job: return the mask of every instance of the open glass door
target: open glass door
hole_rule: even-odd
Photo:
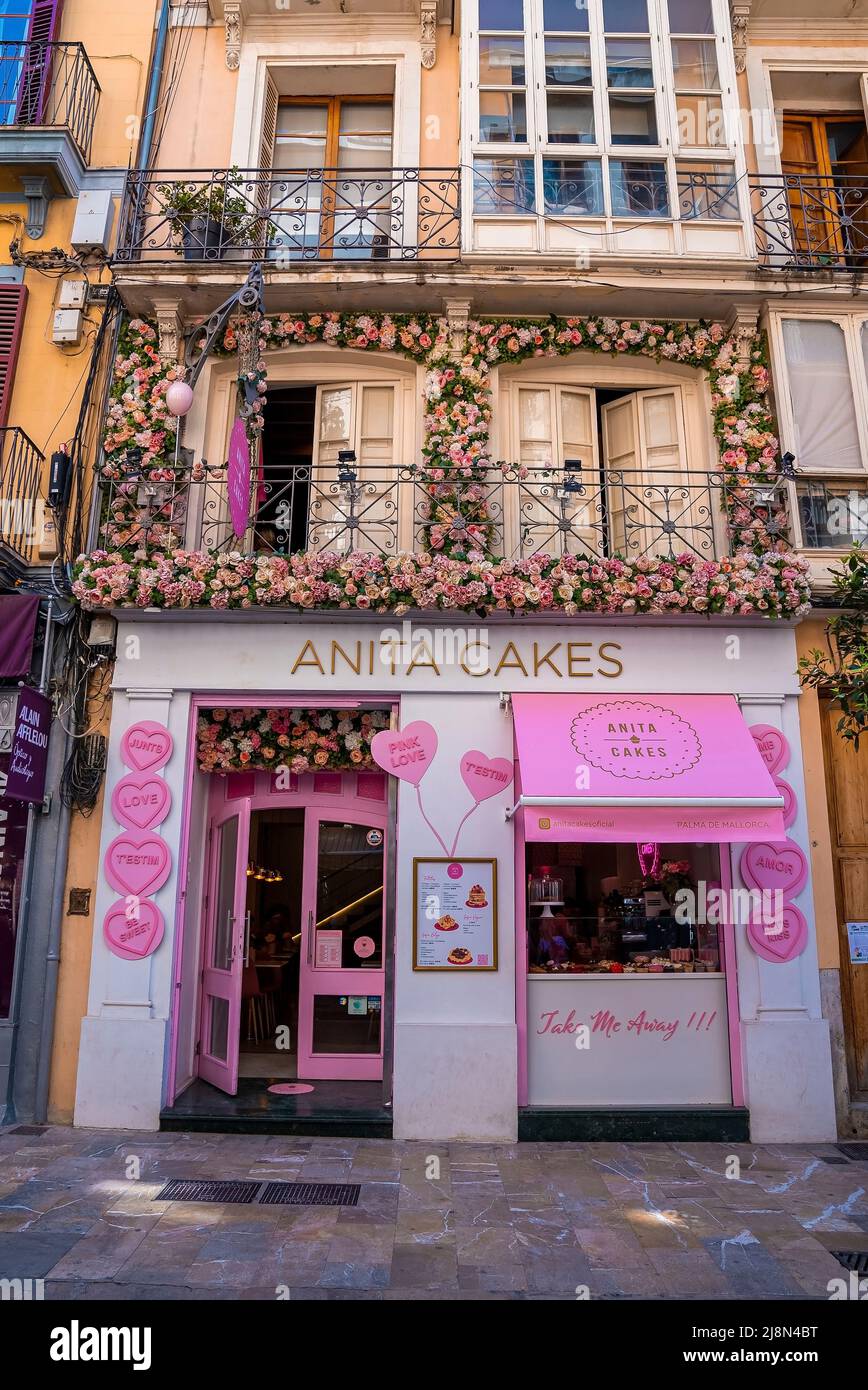
[[[381,1080],[383,1075],[384,911],[385,818],[370,812],[363,820],[308,809],[306,817],[303,898],[303,934],[300,979],[298,1070],[300,1079]]]
[[[246,911],[247,878],[246,874],[250,813],[249,799],[238,803],[213,820],[209,834],[210,853],[208,871],[200,1036],[199,1076],[232,1096],[237,1092],[242,973],[248,942],[249,921]]]

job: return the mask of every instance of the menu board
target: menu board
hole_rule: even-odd
[[[414,923],[413,970],[441,970],[459,972],[497,969],[497,892],[496,859],[414,859]]]

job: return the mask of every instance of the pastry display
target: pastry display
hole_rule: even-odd
[[[453,931],[458,929],[459,924],[450,914],[445,914],[435,922],[435,929],[442,931]]]
[[[447,959],[450,964],[457,965],[467,965],[472,963],[473,958],[472,954],[467,948],[461,947],[455,947],[449,954]]]
[[[484,888],[477,884],[472,886],[465,905],[469,908],[474,908],[479,909],[488,907]]]

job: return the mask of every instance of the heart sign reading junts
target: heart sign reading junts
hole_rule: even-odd
[[[138,772],[153,771],[164,766],[170,759],[173,749],[173,738],[166,727],[153,721],[141,721],[126,729],[121,741],[121,755],[126,766]]]
[[[116,837],[107,848],[104,859],[104,869],[107,880],[116,891],[138,897],[154,892],[165,883],[170,874],[172,862],[170,849],[166,843],[153,833],[138,834],[127,832]]]

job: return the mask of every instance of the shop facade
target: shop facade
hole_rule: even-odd
[[[363,614],[152,613],[121,611],[88,1005],[82,1027],[74,1121],[81,1125],[156,1129],[193,1084],[231,1095],[241,1075],[264,1090],[280,1076],[311,1086],[377,1086],[397,1138],[510,1141],[518,1134],[571,1137],[581,1116],[589,1136],[602,1124],[679,1123],[684,1136],[815,1142],[835,1137],[829,1033],[821,1011],[800,739],[794,626],[740,619],[737,639],[724,619],[589,618],[396,623]],[[207,731],[228,728],[231,711],[242,734],[260,710],[278,731],[309,713],[382,732],[375,765],[363,754],[339,770],[274,773],[254,749],[254,771],[221,770]],[[250,963],[282,957],[290,958],[290,1070],[250,1062],[275,1016],[264,999],[251,1004]],[[753,903],[783,881],[784,929],[736,919],[735,892],[753,889]],[[592,726],[603,741],[596,751],[580,741]],[[645,776],[645,756],[664,762]]]

